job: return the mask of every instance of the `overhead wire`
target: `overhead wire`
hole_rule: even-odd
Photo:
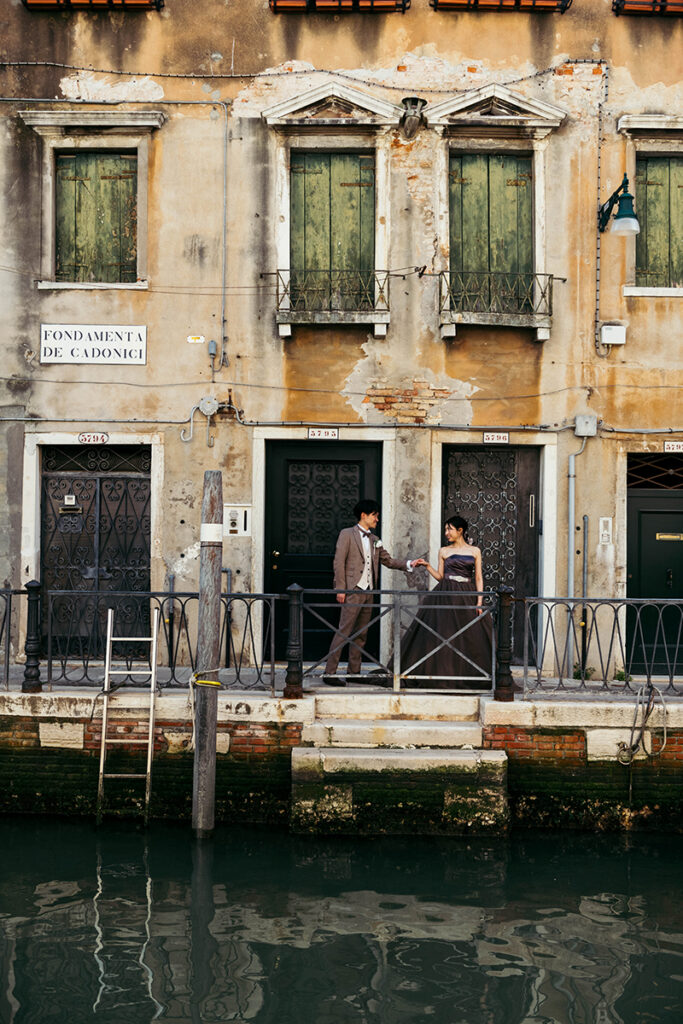
[[[114,68],[98,68],[51,61],[1,60],[0,68],[22,68],[39,67],[125,77],[136,77],[185,80],[201,79],[214,81],[305,76],[324,75],[355,83],[405,94],[406,85],[393,85],[376,78],[365,78],[339,70],[309,67],[303,68],[285,67],[281,70],[213,72],[194,71],[190,72],[132,71]],[[529,74],[515,77],[498,83],[507,86],[537,79],[553,73],[559,68],[572,64],[606,65],[606,60],[599,58],[566,58]],[[471,91],[471,85],[460,88],[423,85],[420,91],[437,95],[447,95]],[[69,102],[65,99],[60,102]]]

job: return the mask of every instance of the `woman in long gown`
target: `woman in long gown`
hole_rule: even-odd
[[[406,680],[406,686],[422,688],[475,689],[479,682],[488,683],[492,665],[492,618],[483,611],[483,575],[480,549],[466,542],[468,524],[462,517],[454,516],[447,520],[445,526],[446,545],[439,550],[438,570],[424,562],[429,573],[437,582],[437,586],[425,596],[415,618],[405,633],[401,643],[401,671],[409,676],[438,678],[415,678]]]

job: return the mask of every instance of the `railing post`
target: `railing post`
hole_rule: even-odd
[[[289,607],[289,627],[286,651],[287,666],[283,696],[288,699],[298,699],[303,697],[303,669],[302,624],[303,588],[295,583],[287,588]]]
[[[511,673],[512,641],[512,611],[513,591],[511,587],[502,586],[498,590],[497,658],[496,683],[494,693],[494,700],[498,701],[509,702],[514,700],[514,685]]]
[[[26,584],[28,599],[27,626],[24,651],[26,656],[22,689],[23,693],[38,693],[43,691],[40,676],[40,614],[41,584],[33,579]]]

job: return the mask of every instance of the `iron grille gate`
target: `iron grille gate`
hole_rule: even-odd
[[[41,546],[41,577],[44,592],[72,591],[43,603],[43,644],[47,650],[49,636],[53,655],[101,658],[104,652],[107,607],[114,607],[118,632],[131,636],[148,636],[150,627],[148,598],[133,598],[134,593],[150,593],[150,481],[151,449],[147,446],[86,446],[44,447],[42,453]],[[139,656],[133,644],[126,654]],[[106,599],[110,592],[118,592],[118,597]]]
[[[463,516],[469,523],[472,542],[481,548],[485,590],[511,587],[518,598],[536,594],[538,585],[539,489],[540,459],[539,450],[531,446],[511,446],[489,447],[446,445],[444,449],[443,478],[443,509],[444,519],[455,514]],[[524,655],[524,606],[518,600],[513,607],[513,663],[522,664]]]

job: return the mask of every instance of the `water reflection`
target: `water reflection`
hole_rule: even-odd
[[[0,1024],[175,1021],[179,1023],[220,1021],[337,1024],[433,1024],[624,1024],[683,1020],[683,904],[679,894],[681,837],[607,837],[524,835],[505,841],[406,840],[312,841],[259,832],[219,831],[212,842],[194,843],[189,828],[126,829],[58,821],[0,821],[4,868],[0,882]]]

